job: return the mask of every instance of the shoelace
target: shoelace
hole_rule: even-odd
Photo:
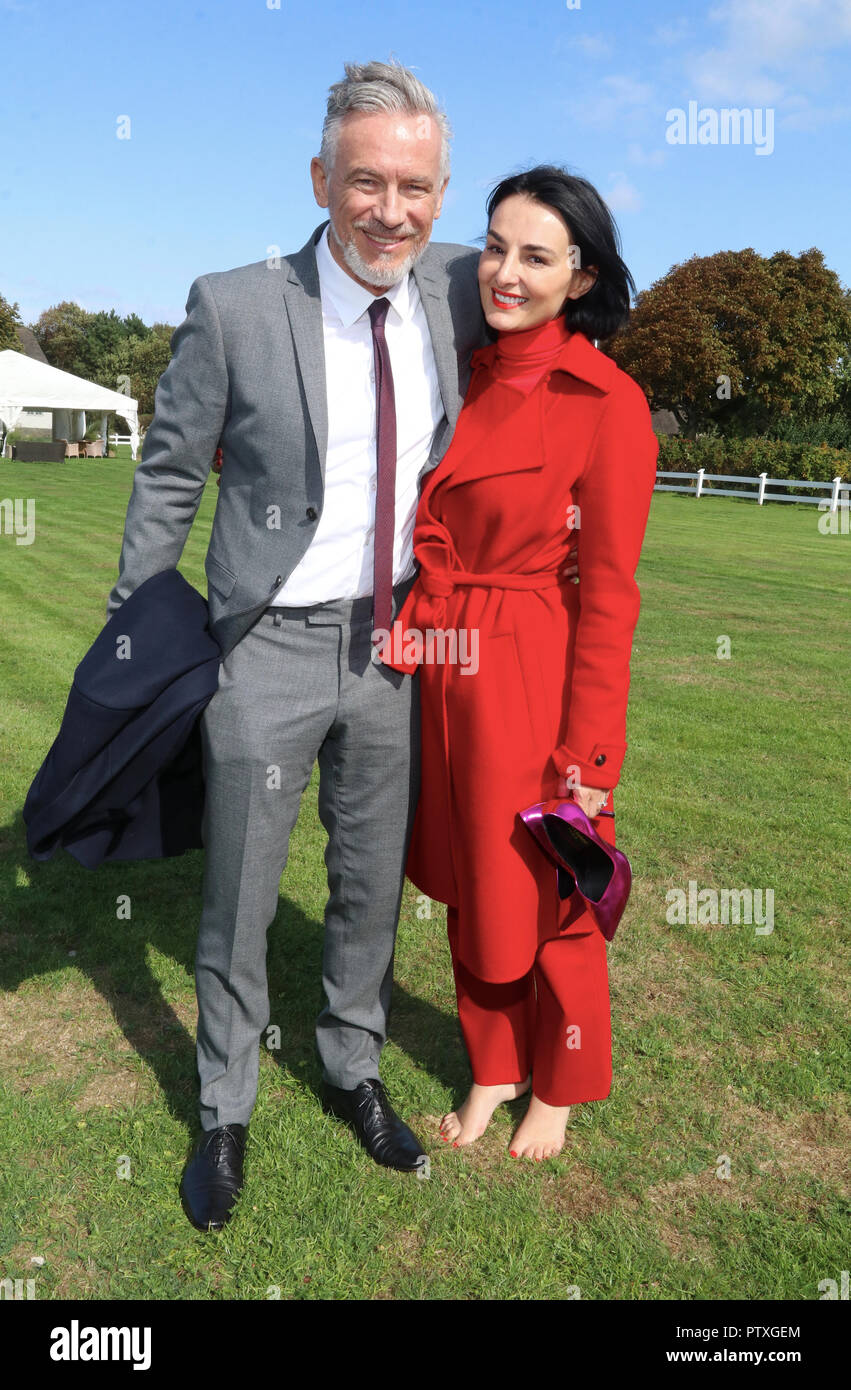
[[[215,1136],[209,1148],[209,1155],[213,1163],[218,1164],[222,1157],[225,1144],[227,1140],[238,1149],[238,1144],[236,1136],[226,1127],[223,1127]]]
[[[390,1117],[388,1113],[389,1105],[389,1101],[383,1087],[376,1087],[371,1089],[361,1101],[358,1108],[362,1111],[377,1105],[378,1111],[383,1121],[389,1121]]]

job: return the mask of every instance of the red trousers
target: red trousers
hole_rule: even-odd
[[[560,1107],[608,1097],[612,1080],[611,1023],[606,941],[586,910],[558,935],[539,944],[533,968],[521,979],[504,983],[485,982],[472,974],[457,957],[458,911],[448,906],[447,919],[460,1022],[471,1064],[474,1083],[487,1086],[525,1080],[532,1071],[532,1093],[545,1103]]]

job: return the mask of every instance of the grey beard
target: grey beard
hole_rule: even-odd
[[[365,261],[355,247],[353,240],[344,243],[340,240],[331,222],[330,230],[342,252],[344,260],[351,271],[360,279],[373,286],[384,288],[389,288],[403,280],[426,248],[425,245],[409,252],[401,263],[394,266],[375,266]]]

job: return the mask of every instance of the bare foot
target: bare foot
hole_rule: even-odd
[[[567,1121],[571,1107],[554,1107],[547,1104],[533,1094],[527,1111],[513,1138],[510,1151],[513,1157],[527,1157],[537,1161],[554,1156],[560,1152],[563,1146]]]
[[[443,1117],[440,1126],[441,1136],[459,1146],[470,1144],[483,1135],[497,1106],[502,1103],[515,1099],[529,1090],[531,1082],[531,1076],[522,1082],[485,1086],[474,1083],[466,1099],[456,1112],[451,1112]]]

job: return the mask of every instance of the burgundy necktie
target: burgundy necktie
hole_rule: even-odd
[[[374,539],[374,582],[373,631],[380,629],[390,631],[392,612],[393,557],[395,527],[395,495],[397,451],[395,401],[392,371],[384,330],[389,301],[384,296],[371,303],[368,311],[372,326],[375,381],[377,452],[377,474]]]

